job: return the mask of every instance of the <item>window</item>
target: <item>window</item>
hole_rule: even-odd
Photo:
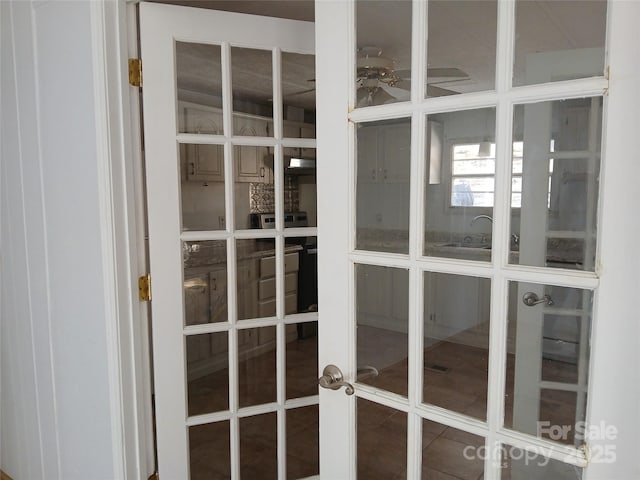
[[[451,197],[451,207],[494,207],[495,155],[495,144],[488,142],[479,142],[477,143],[454,144],[452,154]],[[513,142],[512,159],[511,208],[520,208],[521,204],[523,164],[523,141]],[[549,182],[553,171],[553,159],[549,160]],[[554,143],[552,139],[551,144],[551,151],[553,152]],[[549,194],[551,190],[551,183],[549,183]]]

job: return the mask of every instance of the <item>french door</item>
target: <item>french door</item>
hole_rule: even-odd
[[[633,33],[633,2],[378,2],[345,0],[316,2],[316,68],[313,72],[313,31],[309,24],[162,5],[140,4],[153,323],[154,371],[159,471],[162,478],[298,478],[317,475],[330,480],[356,478],[629,478],[631,460],[614,461],[620,445],[609,426],[631,445],[635,435],[622,424],[633,409],[633,395],[608,398],[606,389],[621,389],[608,372],[628,366],[615,354],[632,350],[628,341],[628,293],[635,277],[619,246],[631,246],[617,235],[632,207],[618,185],[631,186],[629,172],[639,172],[631,154],[633,130],[623,119],[632,113],[624,97],[634,92],[632,82],[609,80],[604,72],[630,72],[632,55],[624,37]],[[318,304],[299,307],[302,252],[318,237]],[[315,193],[315,182],[287,174],[288,157],[315,158],[314,124],[318,135],[317,201],[302,194]],[[288,227],[284,214],[304,209],[309,217],[309,227]],[[254,214],[273,212],[275,229],[254,229]],[[585,423],[600,428],[585,434]]]
[[[144,72],[143,92],[150,259],[152,284],[154,384],[159,478],[174,479],[249,478],[307,478],[318,474],[317,295],[314,291],[316,220],[315,176],[310,166],[315,163],[314,31],[311,23],[146,3],[140,5],[141,49]],[[305,172],[286,171],[283,159],[307,159]]]
[[[624,29],[626,2],[547,2],[346,1],[316,3],[318,108],[319,200],[319,278],[321,387],[321,478],[492,478],[525,479],[626,478],[630,463],[616,463],[616,435],[622,425],[607,425],[617,408],[607,398],[606,364],[616,355],[607,346],[612,340],[629,352],[622,331],[610,323],[621,297],[613,294],[616,286],[632,280],[633,272],[620,262],[611,277],[602,272],[602,260],[617,258],[611,227],[623,223],[610,175],[622,181],[625,166],[610,156],[613,137],[630,147],[623,106],[605,74],[610,63],[605,47],[619,51],[617,69],[628,70],[631,57],[612,24],[630,33],[630,23]],[[627,131],[626,138],[610,125]]]

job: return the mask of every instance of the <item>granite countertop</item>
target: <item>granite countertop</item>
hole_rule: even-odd
[[[474,234],[454,234],[447,232],[429,232],[425,239],[425,250],[427,255],[449,258],[483,261],[491,261],[491,240],[490,236]],[[357,248],[361,249],[384,252],[407,254],[409,245],[408,232],[377,229],[363,229],[357,232]],[[557,238],[548,238],[547,243],[546,264],[564,268],[581,268],[584,248],[581,240]],[[520,255],[517,247],[510,252],[510,263],[518,264]]]
[[[186,244],[183,250],[183,259],[185,268],[191,268],[211,266],[223,264],[227,262],[226,242],[222,241],[205,241],[201,242],[193,242]],[[274,242],[264,242],[253,240],[246,240],[236,247],[236,257],[237,261],[275,256]],[[297,252],[303,249],[300,245],[286,245],[284,249],[284,254]]]

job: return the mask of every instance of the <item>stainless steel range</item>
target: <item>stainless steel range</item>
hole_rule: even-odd
[[[310,237],[291,237],[285,238],[285,245],[300,245],[299,256],[297,311],[301,313],[316,311],[318,298],[317,289],[317,239],[314,235]],[[250,215],[250,223],[252,229],[275,229],[276,215],[272,213],[255,213]],[[290,212],[284,214],[284,228],[304,227],[308,226],[307,212]],[[317,329],[316,321],[298,324],[298,338],[304,338],[316,335]]]
[[[275,213],[255,213],[250,215],[250,222],[251,228],[258,229],[275,229],[276,217]],[[308,226],[307,213],[305,212],[291,212],[284,214],[284,224],[285,228],[302,227]]]

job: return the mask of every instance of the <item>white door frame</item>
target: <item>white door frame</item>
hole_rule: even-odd
[[[516,103],[576,96],[574,86],[581,85],[581,96],[600,95],[608,88],[602,155],[599,238],[596,275],[568,271],[564,280],[535,267],[508,267],[508,190],[496,188],[494,251],[503,267],[486,269],[486,275],[498,280],[492,292],[492,317],[506,310],[504,280],[530,281],[587,288],[597,287],[594,319],[587,419],[593,426],[602,421],[618,430],[607,438],[590,438],[586,452],[556,447],[551,457],[586,466],[585,479],[625,479],[639,476],[634,450],[640,419],[638,408],[640,385],[637,374],[639,330],[637,308],[632,304],[637,296],[639,263],[636,244],[640,231],[634,196],[640,176],[640,161],[635,144],[638,133],[640,99],[636,90],[640,76],[637,22],[640,18],[640,2],[610,1],[609,12],[607,71],[611,79],[594,78],[537,86],[527,86],[508,92],[511,72],[502,69],[497,72],[497,89]],[[411,213],[411,229],[416,237],[410,247],[410,260],[352,252],[353,226],[349,204],[353,204],[354,190],[352,119],[360,121],[409,116],[418,124],[411,141],[418,144],[423,131],[417,111],[400,103],[353,111],[354,59],[354,10],[352,2],[316,2],[316,28],[318,95],[318,155],[325,160],[318,167],[319,205],[319,300],[320,308],[319,365],[336,364],[343,370],[347,381],[354,381],[356,367],[353,356],[354,334],[354,309],[341,293],[355,290],[350,260],[405,268],[421,253],[422,217]],[[355,429],[340,437],[343,421],[354,425],[355,402],[341,391],[321,391],[321,474],[323,478],[345,478],[344,464],[355,457]],[[493,356],[490,366],[489,391],[490,414],[488,420],[488,448],[498,447],[501,440],[518,447],[550,445],[500,428],[503,410],[504,358]],[[498,58],[513,58],[514,2],[498,2],[502,25],[498,38]],[[465,98],[443,97],[425,102],[423,112],[481,107],[493,102],[484,94],[469,94]],[[409,369],[409,399],[405,407],[358,385],[355,393],[408,412],[416,408],[410,395],[422,379]],[[498,156],[509,158],[511,140],[509,115],[498,106],[498,136],[504,138],[498,147]],[[420,263],[426,268],[471,275],[482,269],[431,258]],[[412,166],[411,205],[421,204],[423,171]],[[413,36],[424,32],[426,13],[424,2],[414,2]],[[504,344],[506,325],[492,325],[491,345]],[[419,451],[409,452],[408,475],[412,479],[419,473]],[[411,277],[409,318],[416,313],[414,304],[421,280]],[[420,334],[410,327],[409,355],[417,359]],[[447,414],[432,407],[420,410],[425,418],[443,421]],[[413,42],[413,66],[424,63],[424,45]],[[497,185],[510,177],[510,165],[506,161],[496,173]],[[418,422],[410,416],[408,424],[408,439],[419,437]],[[424,74],[419,67],[412,70],[412,85],[424,85]],[[613,445],[617,460],[608,464],[603,453]],[[493,478],[499,471],[498,465],[487,463],[487,478]],[[324,185],[340,185],[332,201]],[[413,101],[422,102],[420,95],[413,91]],[[465,428],[473,433],[476,424],[470,423]],[[348,478],[356,478],[353,463]],[[334,95],[324,94],[330,87]]]
[[[600,232],[600,276],[602,284],[594,314],[600,319],[594,326],[589,419],[602,419],[618,428],[615,463],[592,463],[585,474],[588,479],[625,479],[638,477],[636,444],[640,421],[637,405],[640,397],[640,369],[635,368],[635,381],[629,381],[629,370],[640,364],[638,313],[634,303],[639,287],[636,273],[640,268],[640,258],[636,252],[640,229],[637,215],[630,219],[621,214],[619,205],[634,205],[640,174],[640,163],[637,156],[628,155],[640,130],[640,99],[637,88],[640,78],[640,42],[637,22],[640,17],[640,2],[613,0],[610,6],[608,37],[608,63],[611,68],[604,150],[608,158],[615,158],[621,168],[603,168],[601,184],[604,191],[600,201],[602,217]],[[96,84],[102,83],[103,107],[97,113],[115,138],[111,148],[106,147],[104,182],[114,204],[104,206],[103,226],[124,237],[118,240],[112,270],[118,291],[126,293],[111,300],[116,310],[128,304],[128,313],[113,317],[112,332],[132,332],[127,341],[114,340],[110,362],[115,372],[115,381],[110,387],[113,402],[120,405],[121,426],[114,430],[114,462],[123,465],[123,478],[144,478],[152,472],[153,439],[150,432],[149,367],[145,360],[148,345],[146,333],[146,307],[136,308],[135,276],[145,273],[144,211],[139,110],[137,106],[138,89],[128,87],[126,76],[126,59],[137,51],[135,4],[119,0],[96,8],[94,27],[97,43],[94,49]],[[353,53],[343,50],[344,42],[338,23],[348,22],[349,18],[321,2],[316,10],[317,38],[335,45],[333,62]],[[329,342],[331,347],[321,353],[320,364],[340,361],[344,346],[352,341],[320,327],[320,342]],[[332,138],[342,153],[349,150],[348,135],[320,111],[318,138]],[[342,402],[337,392],[321,392],[321,421],[323,425],[338,412],[353,416],[353,410]],[[322,236],[323,246],[340,248],[347,239],[348,219],[345,211],[329,212],[320,205],[320,215],[337,214],[331,221],[344,227],[344,235]],[[346,265],[321,260],[321,273],[348,289],[349,278]],[[349,86],[333,83],[331,72],[318,71],[318,88],[345,88]],[[318,169],[319,182],[349,181],[333,175],[329,168]],[[332,460],[322,453],[321,462],[324,478],[340,478],[332,473]],[[320,301],[329,315],[332,302],[326,291],[320,290]],[[108,181],[108,172],[124,168],[117,182]],[[591,442],[592,447],[604,448],[611,440],[602,439]],[[353,439],[345,438],[341,446],[348,449]],[[329,147],[320,139],[319,154]],[[128,269],[115,268],[121,262],[132,266]],[[327,65],[330,59],[323,59],[319,65]],[[345,315],[336,307],[334,314]]]

